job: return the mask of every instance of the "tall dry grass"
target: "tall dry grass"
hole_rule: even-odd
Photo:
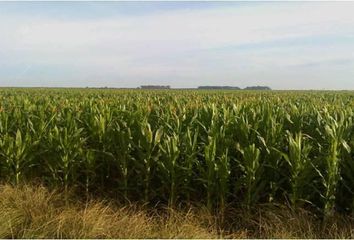
[[[260,206],[255,211],[234,209],[226,209],[226,217],[222,224],[217,217],[208,213],[207,208],[201,208],[185,210],[178,210],[140,207],[133,205],[123,207],[108,201],[101,201],[95,200],[83,202],[72,196],[68,198],[64,198],[61,192],[49,190],[41,186],[29,186],[13,187],[9,185],[0,185],[0,238],[350,238],[354,237],[354,221],[350,216],[333,217],[323,222],[304,210],[293,211],[283,206],[269,205]]]
[[[168,211],[168,214],[158,215],[156,211],[151,212],[135,206],[118,207],[110,203],[103,201],[91,201],[84,203],[72,199],[65,203],[64,197],[59,192],[49,191],[45,188],[40,186],[33,187],[29,186],[15,187],[8,185],[4,185],[0,187],[0,238],[215,238],[219,237],[218,232],[214,225],[210,224],[207,216],[205,218],[191,212],[182,212]]]

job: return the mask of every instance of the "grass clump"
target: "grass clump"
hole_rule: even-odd
[[[182,212],[168,211],[168,214],[159,215],[156,211],[151,211],[131,205],[132,206],[119,207],[105,201],[92,200],[87,202],[82,202],[73,198],[66,202],[61,193],[53,191],[49,191],[45,188],[40,186],[29,186],[13,187],[9,185],[4,185],[0,187],[0,238],[180,238],[184,237],[193,238],[218,238],[217,231],[211,226],[207,226],[202,223],[198,217],[190,212]]]

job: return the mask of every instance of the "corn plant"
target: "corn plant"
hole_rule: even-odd
[[[322,174],[323,183],[325,188],[324,197],[325,201],[324,210],[325,215],[333,214],[336,199],[337,189],[338,183],[340,179],[340,169],[341,153],[343,150],[350,151],[349,147],[344,137],[348,129],[348,123],[345,119],[344,112],[339,112],[337,119],[332,117],[328,115],[328,111],[325,117],[326,124],[324,128],[325,130],[325,135],[328,140],[328,148],[324,163],[325,163],[326,170],[324,174]]]
[[[244,198],[243,202],[245,206],[249,209],[253,204],[257,202],[259,195],[259,191],[262,189],[261,186],[262,185],[260,176],[261,176],[262,167],[260,163],[260,150],[253,144],[248,146],[243,149],[239,149],[242,155],[242,159],[237,160],[239,167],[242,171],[242,175],[236,184],[239,186],[236,188],[244,189]]]
[[[178,171],[180,166],[178,166],[178,162],[180,155],[180,141],[178,135],[174,134],[171,136],[166,136],[161,143],[160,147],[162,154],[161,160],[157,162],[159,166],[160,164],[161,174],[166,175],[166,179],[165,183],[169,183],[169,198],[168,203],[172,208],[175,204],[177,199],[178,176],[179,172]]]
[[[137,144],[137,148],[139,149],[139,156],[142,162],[141,166],[144,179],[143,178],[144,190],[144,198],[143,198],[145,202],[149,202],[150,188],[151,175],[153,170],[156,165],[156,161],[158,161],[159,155],[159,145],[161,138],[163,134],[163,130],[164,129],[160,128],[155,131],[152,130],[150,125],[147,121],[140,123],[140,137]]]
[[[83,129],[78,128],[76,124],[71,117],[70,113],[66,118],[67,127],[62,127],[54,126],[49,133],[46,140],[49,153],[49,155],[54,155],[47,162],[47,166],[52,176],[52,180],[54,180],[57,185],[64,187],[65,192],[68,192],[68,188],[70,184],[75,182],[78,177],[78,167],[80,158],[82,154],[82,147],[85,141],[81,134]]]
[[[184,148],[182,154],[184,154],[184,161],[183,165],[185,170],[184,173],[185,173],[182,178],[184,180],[183,184],[186,191],[186,196],[188,203],[191,199],[191,195],[190,193],[192,189],[191,185],[193,181],[194,173],[194,169],[198,162],[197,155],[198,157],[198,129],[193,131],[189,126],[186,131],[182,137],[182,144],[184,144]]]
[[[118,165],[121,176],[121,189],[123,189],[123,195],[126,200],[128,200],[128,194],[129,184],[128,186],[129,178],[129,164],[130,154],[132,146],[131,141],[132,143],[132,138],[131,131],[127,122],[121,121],[115,125],[113,134],[114,134],[113,138],[114,138],[116,144],[113,151],[114,153],[114,157],[115,161]]]
[[[32,160],[34,156],[34,152],[32,150],[35,145],[39,143],[33,142],[31,137],[27,134],[23,135],[18,129],[14,137],[7,134],[1,137],[0,142],[0,156],[4,162],[2,167],[6,169],[7,174],[6,178],[10,179],[10,181],[18,185],[24,174],[24,172],[33,166]]]
[[[282,154],[282,155],[288,164],[290,169],[290,173],[289,180],[291,187],[291,191],[289,192],[290,198],[290,202],[293,208],[298,206],[300,202],[306,200],[305,191],[310,186],[313,179],[313,173],[315,172],[312,168],[312,164],[309,155],[312,148],[308,140],[308,136],[305,135],[301,132],[294,134],[287,132],[288,144],[288,152]]]

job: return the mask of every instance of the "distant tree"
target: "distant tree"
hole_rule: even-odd
[[[244,90],[271,90],[271,88],[267,86],[251,86],[244,88]]]
[[[169,89],[172,88],[168,85],[165,86],[161,85],[143,85],[142,84],[141,89]]]

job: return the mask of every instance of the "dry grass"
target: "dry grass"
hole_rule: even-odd
[[[306,211],[301,210],[293,211],[281,206],[263,206],[252,213],[233,210],[228,211],[226,222],[222,225],[218,223],[217,219],[202,208],[194,209],[187,211],[177,211],[169,209],[163,210],[149,210],[135,206],[120,207],[115,204],[99,201],[92,201],[85,203],[78,201],[63,201],[64,197],[58,192],[52,192],[41,186],[31,186],[13,187],[3,184],[0,188],[0,238],[350,238],[354,237],[354,221],[349,217],[334,217],[322,223]]]
[[[71,202],[65,203],[64,198],[58,193],[49,191],[43,187],[36,187],[24,186],[15,188],[8,185],[0,186],[0,238],[180,238],[184,237],[191,238],[215,238],[219,237],[215,228],[207,222],[201,220],[197,215],[190,212],[175,212],[171,210],[168,215],[160,216],[156,214],[151,214],[146,210],[139,209],[135,206],[123,207],[118,207],[108,203],[93,201],[86,203]]]

